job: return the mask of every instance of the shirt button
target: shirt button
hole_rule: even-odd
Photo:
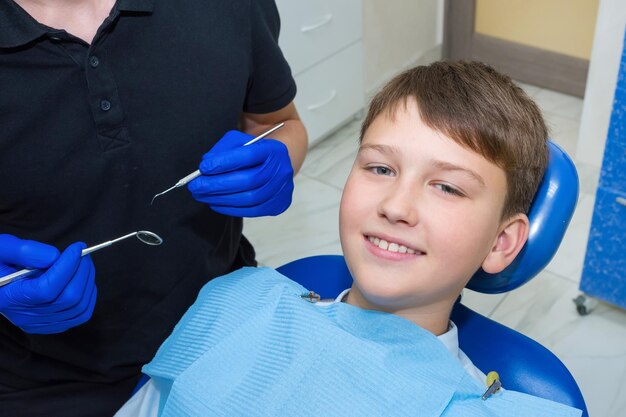
[[[94,68],[98,67],[99,63],[99,61],[98,57],[95,56],[91,56],[89,60],[89,63],[92,68]]]
[[[100,105],[101,110],[106,111],[110,110],[111,106],[111,102],[107,100],[101,100]]]

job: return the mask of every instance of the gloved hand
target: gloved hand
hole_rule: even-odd
[[[188,188],[195,200],[208,204],[215,212],[238,217],[254,217],[279,214],[286,210],[291,203],[293,188],[293,170],[287,148],[283,143],[272,139],[262,139],[248,146],[242,146],[254,137],[235,130],[226,133],[202,159],[199,168],[203,175],[188,183]]]
[[[34,241],[19,239],[13,235],[0,235],[0,278],[22,268],[49,268],[0,287],[0,312],[15,325],[28,333],[39,334],[59,333],[85,322],[91,317],[95,306],[97,292],[95,284],[95,269],[90,256],[81,257],[81,251],[87,246],[81,242],[71,244],[61,255],[55,247]]]

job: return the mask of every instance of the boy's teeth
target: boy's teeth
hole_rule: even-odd
[[[402,253],[415,254],[416,251],[403,245],[400,245],[396,243],[389,243],[385,240],[374,237],[368,236],[368,240],[380,248],[392,252],[397,252]]]

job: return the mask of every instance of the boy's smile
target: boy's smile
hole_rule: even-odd
[[[379,256],[386,256],[390,253],[400,255],[424,255],[424,252],[419,249],[410,247],[410,243],[405,243],[402,241],[394,241],[390,238],[386,236],[382,236],[366,235],[367,240],[373,245],[371,249],[373,252]],[[391,255],[390,259],[403,259],[403,257],[396,258]]]
[[[501,215],[506,193],[506,179],[504,171],[478,154],[461,146],[443,134],[430,128],[421,120],[415,100],[409,99],[406,107],[401,104],[397,106],[394,119],[384,113],[375,119],[366,132],[343,193],[340,210],[340,233],[343,252],[355,281],[348,298],[349,303],[365,308],[391,312],[408,318],[427,328],[429,324],[418,318],[427,316],[434,322],[429,330],[436,332],[438,327],[446,326],[450,309],[462,289],[473,274],[499,246],[503,227]]]
[[[366,244],[366,248],[371,251],[374,255],[392,260],[399,260],[410,259],[416,256],[425,255],[425,252],[412,246],[411,243],[403,241],[403,240],[379,234],[365,234],[365,237],[370,244]]]

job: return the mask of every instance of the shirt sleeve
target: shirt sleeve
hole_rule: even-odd
[[[248,82],[247,95],[243,110],[250,113],[267,113],[279,110],[289,104],[294,98],[296,94],[296,85],[289,66],[278,44],[278,40],[280,29],[280,18],[274,0],[252,0],[250,14],[250,34],[251,62],[250,77]]]

